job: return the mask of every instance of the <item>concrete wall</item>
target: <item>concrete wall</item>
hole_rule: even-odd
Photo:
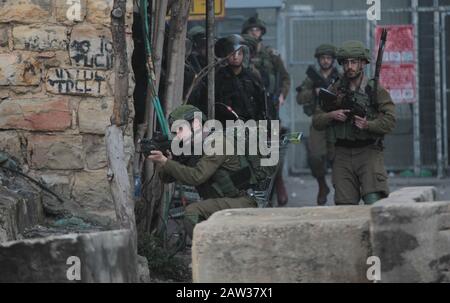
[[[137,282],[137,256],[132,250],[130,230],[117,230],[104,232],[84,234],[73,234],[28,240],[0,243],[0,282],[56,282],[60,283],[69,282],[95,282],[99,283],[108,282]]]
[[[6,0],[0,2],[0,149],[8,152],[18,159],[28,173],[44,180],[63,197],[73,199],[89,212],[114,218],[115,214],[107,178],[107,166],[104,133],[112,114],[114,90],[114,59],[110,15],[114,0],[80,0],[80,6],[76,6],[77,1],[70,2],[61,0]],[[132,1],[127,1],[127,25],[128,55],[131,59],[132,42],[131,35]],[[133,153],[132,126],[125,138],[130,160]],[[129,96],[134,86],[131,80]],[[72,12],[77,19],[73,20]]]
[[[192,250],[193,259],[192,264],[194,282],[358,282],[364,283],[368,282],[367,273],[372,263],[368,264],[368,257],[375,256],[380,259],[381,282],[450,282],[448,271],[450,267],[450,239],[448,231],[450,227],[450,202],[432,202],[436,195],[434,187],[419,187],[417,188],[404,188],[372,206],[354,206],[277,209],[243,209],[227,210],[215,213],[211,218],[195,226]]]

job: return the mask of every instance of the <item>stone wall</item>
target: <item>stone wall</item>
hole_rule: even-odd
[[[205,283],[242,282],[262,283],[293,282],[369,282],[367,274],[374,263],[369,257],[378,257],[381,282],[449,282],[450,254],[450,202],[433,202],[436,196],[436,189],[432,187],[403,188],[372,206],[350,206],[312,207],[284,209],[234,209],[217,212],[206,221],[195,226],[192,250],[192,261],[193,281]]]
[[[73,199],[90,212],[114,218],[115,214],[107,177],[107,166],[104,136],[106,127],[110,124],[114,97],[114,57],[110,15],[114,0],[2,0],[0,4],[0,150],[6,151],[18,159],[28,173],[43,180],[64,197]],[[132,47],[131,29],[133,1],[127,1],[127,34],[128,56],[131,59]],[[130,162],[134,151],[131,126],[125,139]],[[130,107],[132,111],[131,94],[133,87],[131,61],[130,59]]]

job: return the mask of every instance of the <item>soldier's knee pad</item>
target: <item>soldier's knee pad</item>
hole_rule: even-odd
[[[371,205],[378,201],[382,199],[383,197],[382,193],[378,192],[373,192],[375,193],[370,193],[363,196],[363,200],[366,206],[367,205]]]

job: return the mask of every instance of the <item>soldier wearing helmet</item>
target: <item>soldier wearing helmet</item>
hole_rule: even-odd
[[[192,238],[192,234],[195,224],[208,218],[216,211],[232,208],[247,208],[258,207],[255,198],[246,193],[249,187],[247,177],[250,173],[239,156],[234,154],[230,155],[225,153],[227,143],[225,137],[220,135],[212,136],[208,133],[203,133],[202,121],[205,117],[198,108],[191,105],[182,105],[175,109],[169,116],[169,121],[172,129],[176,134],[175,140],[181,141],[185,144],[192,144],[194,136],[201,136],[201,144],[212,144],[207,140],[213,140],[215,145],[223,146],[224,150],[221,154],[203,155],[187,155],[188,160],[181,163],[173,160],[170,153],[164,154],[159,151],[152,151],[149,159],[157,164],[160,178],[166,183],[177,181],[179,183],[196,187],[202,201],[188,205],[185,210],[184,224],[188,235]],[[187,120],[189,127],[177,127],[186,123]],[[224,140],[221,145],[217,140]]]
[[[186,60],[184,82],[184,95],[186,95],[194,80],[195,76],[200,73],[203,68],[207,65],[207,59],[206,34],[205,29],[201,26],[194,26],[188,31],[187,36],[192,45],[192,49],[188,54]],[[207,114],[207,79],[203,78],[193,89],[188,99],[188,104],[191,104],[197,107],[205,114]]]
[[[334,63],[336,56],[336,46],[329,44],[322,44],[317,47],[314,55],[317,60],[317,66],[312,65],[308,67],[306,77],[300,86],[296,88],[297,92],[297,104],[302,105],[305,115],[312,116],[318,104],[318,92],[320,88],[327,88],[336,81],[340,76],[338,71]],[[311,123],[307,147],[308,153],[308,162],[313,176],[317,181],[319,188],[316,201],[318,205],[325,205],[327,201],[327,197],[330,191],[326,181],[327,164],[328,160],[332,161],[334,146],[331,144],[327,144],[326,131],[324,130],[320,131],[313,128]]]
[[[335,156],[333,164],[333,184],[335,188],[335,204],[340,205],[357,205],[362,198],[365,204],[369,205],[389,195],[386,170],[384,166],[383,145],[384,136],[391,132],[395,126],[395,106],[388,92],[380,84],[374,93],[374,81],[368,79],[364,72],[364,68],[371,60],[369,50],[360,41],[346,41],[337,51],[337,60],[343,68],[344,74],[329,90],[337,95],[336,104],[337,108],[346,103],[346,109],[339,109],[326,112],[321,108],[317,108],[313,118],[313,126],[319,130],[328,130],[329,140],[335,144]],[[348,108],[358,108],[358,112],[354,110]]]
[[[265,119],[265,108],[264,89],[257,74],[254,73],[248,66],[250,51],[245,40],[239,35],[232,35],[218,40],[215,45],[216,56],[220,58],[226,58],[226,65],[218,69],[215,80],[216,83],[215,87],[216,117],[225,126],[227,120],[235,120],[239,119],[244,121],[251,120],[257,121]]]
[[[267,29],[265,23],[255,15],[244,22],[241,33],[253,36],[258,42],[255,56],[251,60],[251,64],[258,70],[264,86],[266,95],[268,117],[272,120],[278,120],[280,107],[284,104],[290,88],[290,78],[283,61],[277,51],[272,48],[265,46],[262,42],[262,38],[266,33]],[[281,172],[277,174],[275,181],[275,188],[277,193],[278,205],[281,206],[286,205],[288,201],[288,197]],[[287,132],[287,129],[282,128],[281,132]]]

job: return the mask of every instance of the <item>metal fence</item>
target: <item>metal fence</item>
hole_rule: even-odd
[[[397,104],[397,128],[386,139],[385,159],[388,170],[396,170],[413,169],[418,175],[423,167],[437,171],[438,176],[443,176],[448,166],[448,88],[449,51],[446,31],[450,14],[449,1],[413,1],[384,2],[379,25],[413,24],[415,28],[415,38],[417,65],[417,93],[420,101],[414,104]],[[315,47],[321,43],[330,42],[338,45],[347,40],[363,40],[373,49],[376,22],[367,20],[367,10],[328,10],[294,11],[287,9],[278,14],[278,41],[277,46],[285,59],[291,74],[293,84],[288,105],[282,112],[282,117],[291,129],[303,129],[308,136],[310,119],[302,113],[302,108],[295,103],[295,88],[304,78],[307,65],[315,63],[313,55]],[[306,145],[291,147],[288,156],[290,174],[307,172]],[[367,71],[372,74],[373,66]]]

